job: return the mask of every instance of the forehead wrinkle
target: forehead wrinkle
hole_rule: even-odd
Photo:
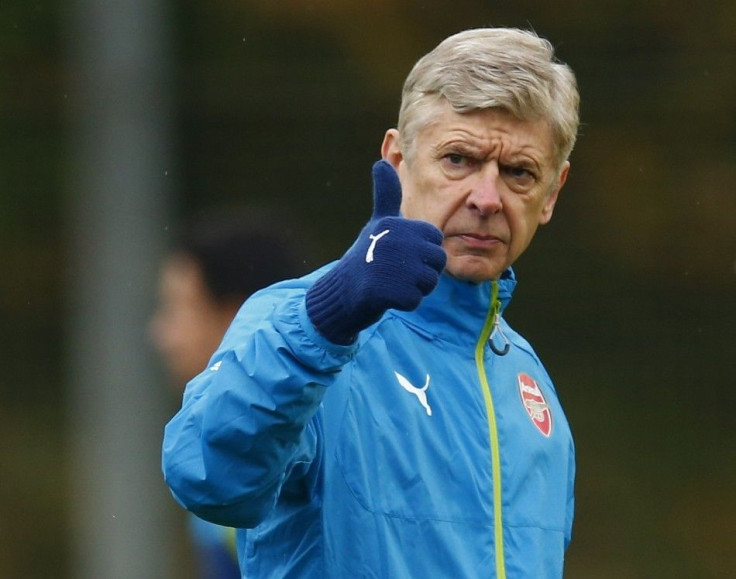
[[[549,124],[542,120],[528,121],[518,119],[508,112],[500,109],[486,109],[460,113],[453,110],[446,102],[437,108],[437,115],[417,133],[416,140],[426,139],[425,146],[436,156],[440,156],[453,148],[467,151],[481,158],[490,159],[496,157],[505,158],[507,164],[514,164],[518,162],[531,163],[540,171],[554,171],[555,167],[553,138]]]
[[[438,153],[448,150],[469,150],[479,154],[484,152],[491,148],[488,143],[488,138],[475,135],[467,131],[460,129],[453,129],[449,134],[439,135],[439,139],[431,145],[434,151]]]

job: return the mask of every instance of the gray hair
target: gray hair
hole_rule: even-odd
[[[405,156],[411,156],[416,134],[430,123],[437,104],[444,98],[457,113],[494,108],[504,110],[525,121],[547,120],[552,131],[555,157],[560,166],[569,156],[576,140],[579,122],[579,96],[575,76],[570,67],[555,58],[553,45],[533,32],[510,28],[483,28],[463,31],[446,39],[416,63],[405,81],[397,128],[402,136],[402,150]]]

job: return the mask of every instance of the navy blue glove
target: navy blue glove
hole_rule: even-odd
[[[443,234],[438,228],[428,222],[400,218],[401,188],[397,173],[387,161],[379,161],[373,166],[374,202],[373,214],[356,241],[335,266],[312,286],[306,294],[306,307],[309,318],[320,333],[336,344],[351,344],[359,332],[377,321],[390,308],[407,311],[414,310],[425,296],[433,290],[446,263],[446,255],[442,248]]]

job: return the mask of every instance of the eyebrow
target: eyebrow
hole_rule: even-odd
[[[525,168],[531,168],[539,172],[544,172],[545,168],[543,164],[541,163],[534,157],[527,155],[511,154],[505,160],[499,159],[499,162],[504,165],[508,165],[517,166]]]
[[[524,150],[507,153],[503,152],[498,159],[499,163],[506,166],[518,166],[533,169],[537,172],[542,173],[551,165],[542,153],[538,156],[524,151],[530,148],[524,146]],[[432,148],[437,155],[443,154],[449,151],[456,152],[482,159],[488,159],[488,148],[462,139],[452,139],[432,146]]]

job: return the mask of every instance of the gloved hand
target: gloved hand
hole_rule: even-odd
[[[334,343],[348,344],[353,342],[358,332],[373,324],[390,308],[407,311],[415,309],[424,297],[433,290],[446,263],[446,255],[441,246],[443,234],[436,226],[424,221],[407,219],[400,216],[401,188],[397,174],[391,165],[384,160],[373,165],[374,203],[373,215],[351,247],[334,267],[314,284],[306,293],[306,307],[309,318],[320,333]]]

